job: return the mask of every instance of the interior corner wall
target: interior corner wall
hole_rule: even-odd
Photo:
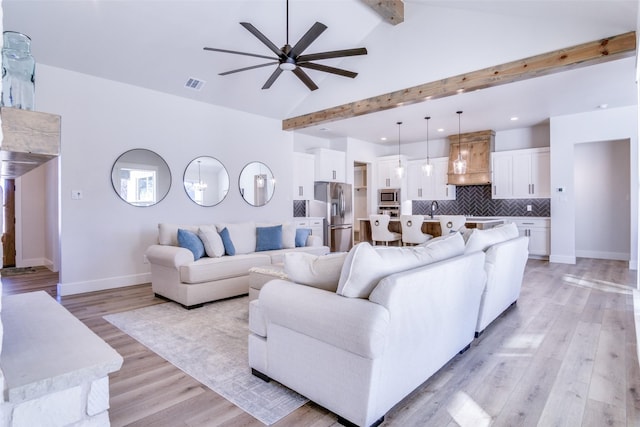
[[[628,139],[630,143],[630,215],[631,221],[630,228],[631,234],[629,267],[637,270],[638,260],[638,179],[639,175],[638,164],[638,106],[627,107],[595,111],[580,114],[552,117],[550,123],[551,201],[551,262],[574,264],[576,260],[575,245],[575,208],[574,165],[574,146],[579,143]]]
[[[16,198],[15,202],[16,210],[16,267],[26,267],[46,265],[45,257],[45,226],[46,222],[45,197],[45,182],[46,178],[45,167],[41,165],[16,179]]]
[[[65,295],[150,282],[150,272],[143,255],[148,246],[157,242],[157,224],[163,222],[182,224],[211,224],[219,222],[262,221],[283,221],[293,217],[291,164],[293,148],[292,134],[281,130],[281,121],[241,112],[116,82],[38,64],[37,110],[61,115],[61,155],[59,160],[60,272],[59,295]],[[167,161],[172,175],[171,189],[165,199],[152,207],[134,207],[122,201],[112,188],[111,171],[113,163],[120,154],[133,148],[145,148],[156,152]],[[182,184],[183,171],[192,159],[203,155],[213,156],[224,164],[230,176],[230,189],[226,198],[215,207],[200,207],[188,198]],[[243,167],[251,161],[261,161],[270,167],[277,181],[273,199],[264,207],[253,207],[243,200],[238,189],[238,178]],[[71,190],[82,190],[83,197],[79,201],[71,198]]]

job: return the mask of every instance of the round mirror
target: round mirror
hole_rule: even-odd
[[[111,176],[113,188],[120,198],[133,206],[151,206],[157,204],[167,195],[171,185],[171,173],[167,164],[161,156],[154,152],[146,149],[132,149],[119,156],[112,167]]]
[[[208,207],[217,205],[225,198],[229,190],[229,176],[225,167],[220,161],[212,157],[206,156],[201,156],[191,161],[185,170],[184,175],[183,182],[185,190],[190,199],[198,205]]]
[[[273,195],[275,187],[275,179],[269,167],[260,162],[251,162],[244,167],[239,178],[239,190],[244,200],[252,206],[264,206],[269,202]]]

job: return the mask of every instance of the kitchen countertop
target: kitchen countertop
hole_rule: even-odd
[[[519,217],[511,216],[491,216],[493,217],[485,216],[466,216],[466,222],[471,223],[476,223],[480,224],[491,223],[498,221],[502,221],[512,219],[520,220],[521,219],[528,219],[532,220],[537,219],[549,219],[549,217],[539,217],[523,216]],[[436,214],[432,219],[429,215],[424,215],[424,222],[429,222],[438,223],[440,216]],[[401,218],[397,217],[390,218],[390,222],[399,222]],[[368,217],[364,218],[357,218],[358,221],[369,221]]]

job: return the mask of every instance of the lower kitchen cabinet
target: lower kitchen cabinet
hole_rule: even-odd
[[[311,234],[315,236],[319,236],[324,243],[324,218],[320,217],[307,217],[305,218],[295,218],[296,228],[307,228],[311,229]]]
[[[550,255],[550,218],[505,218],[505,220],[515,223],[518,228],[520,235],[529,237],[529,255],[536,258],[547,257]]]

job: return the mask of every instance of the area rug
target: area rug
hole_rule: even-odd
[[[20,275],[25,274],[35,273],[37,270],[33,267],[9,267],[11,268],[6,268],[0,269],[0,276],[4,276],[7,277]]]
[[[104,316],[105,319],[171,363],[265,424],[273,424],[306,403],[307,399],[273,381],[267,383],[252,375],[248,362],[247,344],[248,336],[248,297],[241,297],[207,304],[199,309],[187,310],[175,303],[165,303],[131,311]]]

